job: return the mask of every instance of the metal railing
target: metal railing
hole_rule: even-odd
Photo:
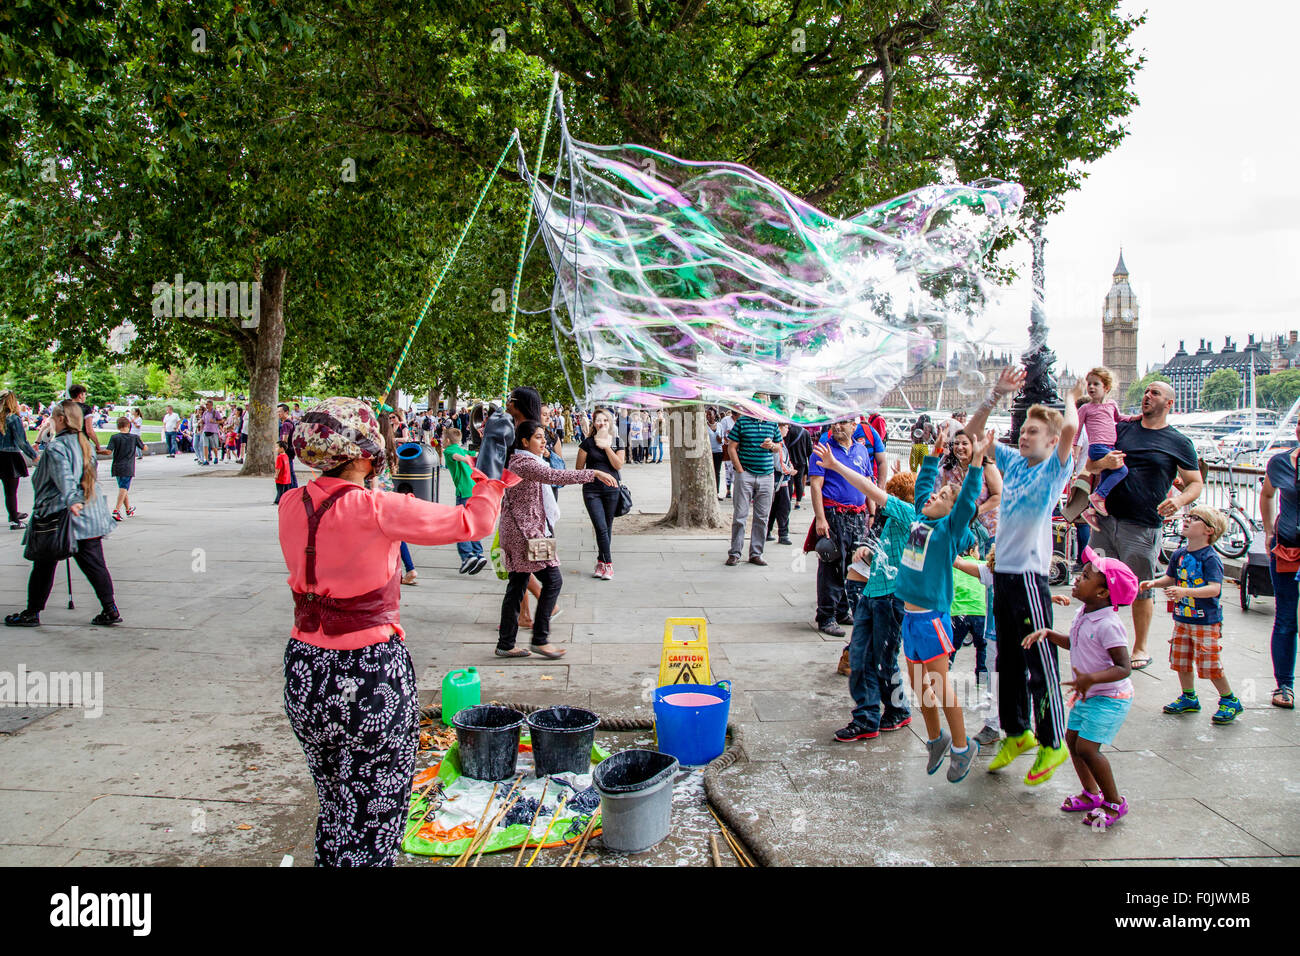
[[[1204,479],[1204,488],[1198,502],[1226,511],[1230,502],[1230,486],[1235,486],[1238,503],[1245,512],[1256,520],[1261,520],[1259,505],[1260,492],[1265,471],[1258,467],[1242,465],[1231,466],[1201,462]]]

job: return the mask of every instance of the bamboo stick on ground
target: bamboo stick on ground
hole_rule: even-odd
[[[752,867],[753,863],[744,852],[737,841],[714,811],[712,807],[708,805],[708,810],[719,826],[722,833],[733,853],[742,867],[746,866]]]
[[[428,794],[425,808],[414,822],[408,829],[403,839],[403,842],[417,832],[432,810],[435,806],[435,801],[439,794],[436,793],[432,794]],[[425,795],[433,784],[430,784],[430,787],[426,787],[421,796]],[[441,791],[441,780],[435,780],[435,783],[439,784],[439,791]]]
[[[478,849],[472,865],[476,867],[481,859],[493,831],[516,804],[523,795],[523,791],[521,787],[520,789],[491,821],[478,845]]]
[[[512,796],[517,797],[516,788],[523,778],[516,778],[503,796],[496,812],[492,813],[488,821],[477,828],[471,839],[470,845],[465,852],[464,857],[459,860],[457,866],[470,866],[470,860],[474,853],[485,845],[498,821],[513,803]]]
[[[532,833],[532,830],[540,813],[549,783],[549,778],[546,779],[538,801],[538,805],[531,820],[522,845],[513,865],[518,866],[522,860],[523,856]]]
[[[714,867],[720,867],[722,866],[716,834],[710,834],[709,838],[710,849]]]
[[[452,865],[457,866],[463,865],[463,861],[467,859],[470,849],[474,843],[474,839],[481,830],[488,816],[489,811],[494,800],[499,786],[499,782],[493,784],[493,789],[485,806],[483,812],[476,825],[474,835],[470,837],[470,842],[465,851],[456,858]]]
[[[590,823],[586,834],[583,838],[581,846],[578,851],[577,856],[573,864],[575,867],[579,864],[586,853],[588,844],[595,829],[594,822],[597,811],[593,811]]]
[[[575,865],[574,861],[575,853],[580,860],[582,853],[585,849],[585,843],[594,828],[596,814],[594,810],[589,817],[586,825],[571,848],[568,854],[560,865],[565,866]]]
[[[568,791],[561,796],[553,813],[552,818],[540,842],[526,865],[526,868],[532,866],[541,850],[545,845],[548,837],[567,801]]]

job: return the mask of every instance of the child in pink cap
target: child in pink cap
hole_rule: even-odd
[[[1127,634],[1116,609],[1132,603],[1138,591],[1138,579],[1132,570],[1116,559],[1097,556],[1089,547],[1083,550],[1085,566],[1073,585],[1072,595],[1083,603],[1067,635],[1047,629],[1038,630],[1024,638],[1025,649],[1044,639],[1069,651],[1074,680],[1061,686],[1074,686],[1065,741],[1084,791],[1067,799],[1060,808],[1066,812],[1084,812],[1084,824],[1106,829],[1128,812],[1128,803],[1118,792],[1109,763],[1099,747],[1112,743],[1127,716],[1133,698]]]

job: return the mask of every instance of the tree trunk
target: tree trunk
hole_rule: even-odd
[[[255,343],[245,350],[246,365],[251,351],[252,362],[249,372],[249,443],[241,476],[273,476],[278,432],[278,390],[285,330],[283,311],[284,287],[287,276],[287,267],[276,264],[265,267],[261,280],[259,316]]]
[[[726,526],[718,508],[716,484],[713,479],[712,457],[703,405],[692,405],[675,409],[666,416],[670,441],[671,502],[667,514],[658,524],[680,528],[718,529]]]
[[[438,407],[441,401],[442,392],[441,388],[431,388],[428,393],[427,398],[427,411],[429,415],[436,416]]]

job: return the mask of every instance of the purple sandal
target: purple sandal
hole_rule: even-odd
[[[1126,815],[1129,809],[1126,799],[1121,798],[1120,804],[1107,803],[1103,801],[1100,806],[1086,814],[1081,823],[1099,829],[1106,829],[1113,825],[1122,817]]]
[[[1092,793],[1085,790],[1081,793],[1067,798],[1062,804],[1060,809],[1065,812],[1086,812],[1096,809],[1101,806],[1104,797],[1099,793]]]

